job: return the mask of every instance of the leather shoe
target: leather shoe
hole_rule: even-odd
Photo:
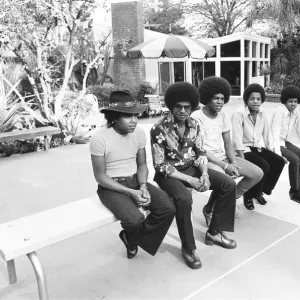
[[[203,214],[205,218],[207,226],[209,227],[212,219],[212,215],[214,214],[210,213],[207,213],[206,206],[206,204],[203,208]]]
[[[202,266],[201,262],[199,258],[195,253],[195,250],[190,250],[188,251],[186,250],[182,247],[181,249],[183,257],[188,267],[190,267],[192,269],[197,269],[201,267]]]
[[[215,244],[227,249],[232,249],[236,248],[236,242],[233,240],[227,238],[225,234],[221,231],[220,232],[219,230],[217,235],[213,235],[208,232],[210,231],[207,231],[205,237],[205,244],[207,245],[211,245],[211,246]]]
[[[298,203],[300,203],[300,192],[299,190],[295,192],[291,191],[290,192],[290,199]]]
[[[260,205],[265,205],[267,202],[263,196],[263,194],[259,194],[258,196],[254,197],[254,200],[255,198]]]
[[[123,229],[119,234],[119,236],[121,240],[124,244],[126,248],[127,252],[127,256],[129,260],[130,259],[136,256],[137,252],[138,252],[138,248],[136,245],[134,249],[129,249],[129,247],[126,236],[126,233]]]
[[[249,197],[244,196],[244,203],[245,207],[249,210],[254,210],[254,206],[253,199]]]

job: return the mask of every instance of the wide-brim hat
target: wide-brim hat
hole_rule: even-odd
[[[130,114],[137,114],[141,113],[147,109],[148,105],[146,104],[141,104],[137,101],[134,100],[129,91],[125,90],[115,91],[111,92],[109,99],[109,106],[100,110],[101,113],[104,113],[108,111],[113,111]]]

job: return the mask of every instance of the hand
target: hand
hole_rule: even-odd
[[[142,184],[140,187],[140,191],[142,192],[142,197],[148,200],[149,201],[142,205],[143,206],[148,206],[151,202],[151,197],[146,184]]]
[[[203,177],[203,174],[200,178],[200,181],[201,179],[204,183],[201,189],[197,190],[200,192],[204,192],[206,191],[210,188],[210,184],[209,177],[205,175]]]
[[[133,188],[130,192],[130,194],[131,198],[135,201],[138,206],[142,206],[149,205],[151,201],[150,198],[144,198],[143,196],[143,192],[139,190],[135,190]]]
[[[202,177],[201,178],[191,177],[190,176],[190,180],[188,182],[191,186],[193,188],[198,191],[203,187],[205,183]]]
[[[237,167],[235,164],[231,163],[230,165],[229,163],[225,170],[225,173],[232,177],[239,177],[240,175],[239,171],[240,167]]]

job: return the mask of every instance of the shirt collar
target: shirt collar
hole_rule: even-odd
[[[245,106],[245,111],[246,115],[250,115],[250,112],[248,106]],[[264,110],[260,107],[259,106],[258,113],[259,114],[261,115],[263,111]]]
[[[178,124],[174,121],[174,117],[172,113],[171,112],[165,117],[164,121],[170,129],[178,128]],[[187,126],[190,128],[196,128],[196,122],[193,118],[189,117],[188,117],[186,121]]]
[[[291,112],[288,110],[284,104],[282,104],[282,109],[284,113],[285,116],[291,115],[290,114],[294,116],[295,115],[297,114],[297,108],[293,111]]]

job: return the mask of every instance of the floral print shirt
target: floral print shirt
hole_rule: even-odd
[[[164,176],[167,176],[173,173],[176,169],[179,170],[192,165],[198,166],[201,164],[207,164],[207,160],[206,151],[204,147],[203,132],[196,120],[190,117],[186,121],[186,129],[182,138],[180,135],[178,129],[178,124],[174,122],[174,116],[170,113],[163,118],[156,124],[152,127],[150,134],[151,138],[152,155],[154,167],[156,172]]]

